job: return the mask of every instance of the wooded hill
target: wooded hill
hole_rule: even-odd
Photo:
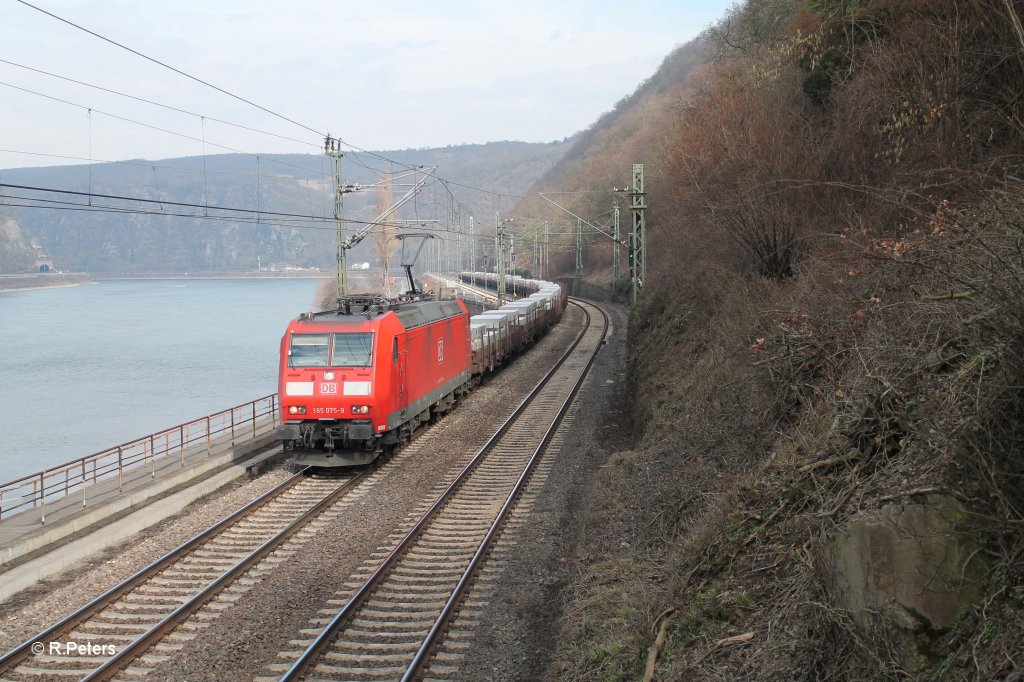
[[[237,212],[225,220],[182,218],[168,214],[203,212],[158,202],[177,202],[241,208],[256,211],[333,217],[330,159],[323,155],[247,155],[231,154],[152,161],[138,160],[117,163],[71,166],[3,170],[4,183],[146,199],[157,202],[141,206],[133,202],[95,198],[92,205],[153,211],[153,215],[75,210],[82,206],[54,205],[52,209],[0,207],[0,212],[17,222],[0,232],[0,272],[24,271],[27,259],[14,257],[16,243],[21,253],[29,240],[38,243],[62,270],[100,272],[185,272],[256,269],[258,257],[264,265],[332,268],[334,255],[334,229],[332,223],[321,223],[318,229],[289,226],[286,221],[267,215],[256,224],[239,221]],[[440,219],[441,223],[428,226],[446,236],[446,229],[453,229],[452,196],[460,203],[463,222],[468,228],[470,215],[492,226],[496,211],[511,206],[510,194],[521,194],[553,165],[568,146],[566,142],[543,143],[495,142],[486,144],[347,155],[343,163],[345,183],[376,183],[381,178],[365,167],[391,169],[378,155],[401,164],[440,166],[437,175],[453,182],[447,191],[436,183],[400,212],[402,218]],[[346,217],[357,220],[373,219],[376,196],[372,191],[346,194]],[[88,198],[11,189],[12,194],[88,204]],[[368,240],[351,255],[353,260],[373,260]],[[408,189],[396,187],[396,198]]]
[[[537,189],[561,192],[570,208],[587,217],[605,212],[634,162],[646,163],[650,273],[628,327],[637,447],[612,455],[590,509],[589,556],[565,606],[564,639],[552,679],[1021,679],[1024,674],[1024,321],[1024,4],[1017,0],[747,0],[697,41],[674,52],[657,75],[579,138]],[[595,287],[607,289],[608,240],[596,239],[584,262]],[[556,220],[558,211],[531,201],[515,210]]]

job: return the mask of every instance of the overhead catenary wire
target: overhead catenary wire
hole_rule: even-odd
[[[94,208],[99,212],[116,212],[137,215],[160,215],[174,217],[207,218],[212,220],[231,221],[245,221],[256,215],[255,211],[247,210],[245,215],[213,215],[200,213],[190,214],[173,213],[166,210],[155,210],[95,203],[90,204],[65,200],[26,196],[16,194],[0,193],[0,198],[13,199],[32,203],[20,204],[16,205],[25,208],[47,208],[78,207],[89,209]],[[311,218],[307,216],[296,218],[277,216],[276,222],[293,222],[332,223],[335,221],[315,217]],[[202,205],[185,205],[184,208],[193,207],[198,208]],[[158,200],[153,200],[160,205]],[[11,206],[16,204],[5,204]]]
[[[87,28],[70,20],[48,11],[25,0],[16,0],[22,4],[44,14],[124,50],[219,92],[315,134],[322,138],[328,137],[328,134],[277,112],[246,98],[236,94],[130,47]],[[362,148],[335,136],[334,139],[346,146],[365,154],[396,165],[411,169],[417,165],[400,162]],[[475,188],[465,185],[466,188],[489,192],[480,188]]]
[[[128,52],[244,103],[315,134],[320,138],[328,137],[328,134],[214,84],[210,82],[141,52],[124,44],[24,0],[17,0],[19,3]],[[409,169],[415,168],[417,164],[403,163],[357,146],[335,135],[334,139],[340,143],[363,154]],[[500,198],[504,196],[520,198],[524,196],[497,192],[449,180],[451,184],[470,190],[494,195]],[[221,145],[215,145],[237,153],[246,153]],[[161,130],[160,128],[135,121],[131,122]]]
[[[178,213],[160,210],[145,210],[138,208],[111,206],[99,204],[91,204],[50,199],[23,197],[18,195],[0,194],[0,198],[22,201],[29,201],[34,203],[4,203],[3,206],[32,209],[57,210],[81,212],[109,213],[195,219],[267,226],[273,224],[288,228],[333,231],[334,220],[307,217],[291,218],[277,217],[272,223],[257,220],[254,211],[247,211],[251,216],[212,215],[200,213]],[[368,222],[353,219],[346,222],[365,226]],[[305,224],[304,223],[328,223],[324,226]],[[377,223],[379,224],[401,226],[399,223]]]
[[[235,99],[322,137],[327,136],[323,132],[232,92],[150,56],[72,21],[24,0],[18,0],[19,3],[140,57]],[[340,143],[365,155],[408,169],[416,168],[417,164],[403,163],[375,152],[369,151],[340,138],[335,138]],[[18,67],[30,69],[53,77],[60,78],[160,106],[168,106],[124,93],[86,83],[4,60],[4,62]],[[500,199],[504,196],[523,196],[497,192],[455,181],[438,178],[454,200],[449,184],[473,191],[494,195]],[[175,134],[187,139],[195,139],[194,137],[105,112],[97,111],[102,114],[171,134]],[[65,100],[4,83],[8,86],[75,106],[82,106]],[[204,167],[205,165],[205,117],[199,114],[204,128],[201,142],[204,147]],[[374,172],[381,172],[358,159],[358,164]],[[223,145],[214,145],[236,153],[246,153]],[[168,107],[196,117],[197,114],[174,107]],[[243,126],[237,126],[266,134],[278,135]],[[217,120],[228,125],[236,125],[229,122]],[[307,168],[301,168],[308,172],[312,171]],[[311,143],[295,140],[303,144]],[[274,161],[286,165],[292,165],[282,162]]]
[[[281,119],[314,133],[320,137],[325,137],[326,134],[313,128],[252,101],[154,58],[55,14],[30,3],[25,0],[16,0],[20,3],[64,23],[129,52],[199,83]]]
[[[167,205],[208,210],[249,214],[257,214],[256,210],[249,208],[242,208],[184,202],[169,201],[165,199],[153,199],[96,193],[9,183],[0,183],[0,187],[30,191],[123,201],[129,201],[147,204],[154,204]],[[335,222],[334,218],[323,217],[292,213],[261,211],[262,215],[270,217],[284,217],[327,222]],[[344,222],[366,225],[369,221],[353,220],[347,220]],[[34,200],[29,198],[25,200]]]
[[[169,134],[200,143],[204,146],[208,144],[235,153],[251,156],[256,155],[234,148],[205,140],[205,121],[203,121],[204,130],[203,137],[199,138],[183,133],[108,112],[65,99],[12,84],[0,80],[0,85],[82,109],[107,116],[112,118]],[[277,164],[302,170],[308,173],[316,173],[313,169],[275,160]]]
[[[257,177],[258,174],[235,171],[227,171],[211,169],[207,170],[203,167],[193,167],[162,164],[155,164],[145,161],[119,160],[100,159],[5,148],[0,148],[0,153],[8,153],[94,163],[101,163],[143,167],[148,169],[155,168],[200,173],[213,173],[246,177]],[[218,146],[233,152],[276,163],[309,172],[309,179],[320,178],[320,184],[324,193],[324,201],[326,207],[327,191],[326,169],[324,167],[325,160],[321,159],[321,167],[318,171],[305,167],[273,159],[272,156],[252,154],[209,142],[212,146]],[[441,178],[431,179],[430,186],[439,181],[450,196],[460,208],[464,210],[463,204],[455,198],[448,185],[452,184],[490,194],[501,196],[520,197],[525,195],[517,195],[501,194],[480,188],[476,188]],[[360,163],[358,165],[374,172],[379,170]],[[202,142],[202,139],[180,134],[194,141]],[[378,185],[381,183],[372,183],[361,187],[365,189]],[[72,105],[87,109],[84,105],[68,102]],[[163,132],[177,133],[160,129]],[[93,109],[98,113],[107,113]],[[348,158],[360,158],[357,156],[352,156]],[[0,85],[8,85],[1,81]],[[46,97],[50,95],[40,95]],[[139,125],[149,125],[143,123]]]
[[[130,99],[198,118],[203,117],[207,120],[233,127],[313,147],[318,149],[322,146],[319,142],[315,143],[267,131],[201,114],[174,106],[83,81],[25,65],[0,58],[0,63],[6,64],[48,76]]]
[[[157,216],[259,225],[277,224],[281,228],[334,231],[334,217],[326,217],[254,210],[250,208],[240,208],[183,202],[172,202],[164,200],[101,194],[13,184],[0,182],[0,187],[89,197],[90,202],[94,198],[137,202],[160,205],[161,210],[148,210],[127,206],[117,206],[5,194],[0,194],[0,198],[33,203],[17,203],[5,202],[5,206],[19,208]],[[442,223],[438,226],[431,225],[438,220],[414,220],[372,221],[376,224],[398,228],[414,226],[421,230],[432,232],[443,242],[452,242],[460,238],[467,238],[486,245],[493,241],[493,237],[483,234],[467,234],[459,230],[458,226]],[[163,209],[164,204],[184,208],[202,209],[203,213],[173,212]],[[370,225],[371,221],[352,219],[344,219],[345,224]],[[210,210],[242,215],[210,215]],[[268,224],[263,218],[273,218]],[[555,235],[571,233],[551,233]],[[319,225],[309,223],[324,223]]]
[[[131,161],[109,161],[92,159],[104,163],[120,165],[137,166],[148,169],[152,172],[154,189],[159,193],[156,178],[156,169],[179,171],[205,174],[203,167],[192,167]],[[119,200],[151,202],[156,201],[162,205],[175,203],[164,200],[151,200],[139,197],[120,195],[101,195],[90,192],[79,192],[79,196],[106,198],[114,197]],[[10,149],[0,149],[0,152],[41,156],[71,160],[88,161],[88,158],[63,155],[47,154]],[[179,205],[216,210],[226,210],[252,213],[254,209],[248,209],[229,207],[215,207],[205,201],[201,204],[193,204],[186,202],[178,202]],[[261,173],[247,173],[236,171],[219,171],[211,169],[210,172],[256,178],[259,186]],[[69,192],[58,188],[31,186],[21,186],[32,191],[58,192]],[[326,212],[320,215],[314,214],[311,210],[310,214],[293,214],[305,218],[314,217],[324,220],[334,220],[326,216]],[[450,190],[446,189],[458,212],[463,205],[456,200]],[[258,207],[257,212],[266,215],[290,215],[265,211]],[[261,155],[253,155],[258,167],[261,160],[270,160]],[[362,190],[371,188],[380,183],[372,183],[368,185],[361,185]],[[319,183],[323,192],[327,192],[325,181]],[[366,223],[358,221],[346,221],[361,224]]]
[[[90,116],[93,112],[115,119],[200,143],[203,148],[203,161],[204,185],[205,187],[206,163],[205,148],[207,144],[235,153],[256,157],[258,155],[207,140],[205,134],[205,116],[186,112],[191,115],[196,115],[200,118],[202,133],[199,138],[183,133],[108,112],[82,104],[3,81],[0,81],[0,85],[40,97],[85,110]],[[448,194],[457,201],[448,185],[453,185],[466,189],[499,197],[520,198],[526,195],[504,193],[477,187],[436,176],[430,183],[440,182]],[[421,168],[423,164],[413,164],[398,162],[375,153],[360,148],[346,142],[343,144],[358,150],[360,154],[380,159],[411,171]],[[266,160],[280,165],[315,174],[313,169],[270,158]],[[384,171],[366,164],[357,154],[349,157],[358,165],[379,175]],[[14,152],[40,155],[32,152]],[[90,165],[92,164],[90,148]]]
[[[284,221],[274,221],[274,223],[260,222],[254,219],[248,219],[235,217],[211,216],[200,213],[176,213],[161,211],[145,211],[93,205],[67,203],[69,205],[45,205],[5,202],[3,206],[26,209],[35,209],[55,211],[65,211],[83,213],[94,213],[124,215],[157,216],[179,219],[193,219],[201,221],[229,222],[233,225],[247,225],[267,227],[274,226],[284,229],[316,230],[329,231],[334,227],[297,224],[289,224]],[[0,197],[6,198],[5,194]]]
[[[91,162],[98,165],[105,164],[135,166],[146,168],[155,168],[163,170],[171,170],[187,172],[201,173],[203,169],[199,167],[178,166],[163,164],[156,164],[150,161],[142,160],[115,160],[92,158]],[[73,161],[79,161],[90,162],[89,158],[83,157],[5,148],[0,148],[0,153],[5,153],[32,156],[36,156]],[[211,174],[218,174],[243,177],[255,177],[257,174],[240,171],[217,170],[212,168],[207,171]],[[320,178],[320,173],[315,174],[310,171],[309,180]],[[266,160],[268,155],[262,155]],[[252,156],[256,155],[246,154]]]

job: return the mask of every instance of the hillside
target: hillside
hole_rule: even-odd
[[[0,274],[27,272],[34,268],[36,260],[36,255],[29,238],[15,217],[8,212],[10,210],[4,210],[0,215]]]
[[[629,376],[635,445],[609,455],[586,513],[588,528],[575,551],[579,575],[562,593],[560,654],[546,676],[561,680],[1023,679],[1024,671],[1024,150],[1024,34],[1021,2],[747,0],[696,42],[676,50],[656,76],[590,128],[537,186],[585,217],[605,213],[635,162],[646,164],[650,273],[629,323]],[[584,261],[592,295],[608,295],[608,239],[590,233]],[[558,210],[531,199],[515,211],[552,221],[565,220]],[[572,274],[572,252],[557,256],[562,273]]]
[[[153,215],[117,212],[128,202],[96,198],[92,204],[113,208],[108,212],[9,207],[24,232],[52,256],[58,269],[105,273],[109,272],[255,270],[258,257],[264,265],[330,268],[333,262],[334,234],[330,223],[314,229],[289,226],[288,218],[262,217],[258,224],[237,221],[184,218],[166,214],[192,212],[158,202],[179,202],[312,216],[333,216],[329,159],[322,155],[266,155],[259,157],[231,154],[152,161],[136,160],[121,163],[54,167],[4,170],[5,183],[150,199]],[[496,211],[511,204],[506,195],[522,193],[560,158],[568,143],[532,144],[512,141],[434,149],[389,151],[378,154],[399,163],[439,166],[438,175],[454,182],[448,188],[464,209],[463,222],[468,227],[468,214],[491,225]],[[451,221],[449,192],[436,183],[399,214],[404,218],[442,219],[441,231]],[[344,166],[345,182],[369,184],[379,180],[366,166],[388,166],[372,153],[346,155]],[[375,192],[358,192],[346,195],[346,218],[367,220],[373,218]],[[21,267],[10,250],[0,247],[5,269]],[[368,240],[351,256],[357,260],[372,260]],[[88,203],[84,197],[59,196],[59,200]],[[42,196],[26,190],[12,190],[15,195]],[[477,192],[461,185],[484,189]]]

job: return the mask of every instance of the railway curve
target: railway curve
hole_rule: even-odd
[[[605,338],[610,323],[604,311],[591,303],[572,301],[586,313],[587,324],[568,351],[450,485],[408,529],[392,549],[382,549],[364,568],[366,577],[349,585],[346,593],[338,594],[341,610],[326,610],[311,625],[324,627],[310,641],[295,640],[304,650],[283,652],[279,656],[290,663],[276,665],[272,673],[284,671],[279,680],[318,679],[416,679],[430,660],[463,596],[501,530],[503,524],[583,382]]]

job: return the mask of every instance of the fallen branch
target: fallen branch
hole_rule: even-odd
[[[998,313],[998,309],[989,309],[978,313],[968,318],[964,322],[965,325],[970,325],[994,316]]]
[[[829,518],[835,515],[845,504],[850,498],[858,486],[856,482],[854,482],[835,506],[829,510],[814,514],[818,518]]]
[[[646,666],[643,678],[643,682],[651,682],[655,675],[657,659],[667,639],[667,634],[674,608],[669,608],[660,615],[656,622],[660,622],[657,628],[657,635],[648,652]]]
[[[748,642],[753,639],[755,633],[753,631],[718,640],[715,645],[716,647],[720,647]]]
[[[879,498],[879,502],[885,502],[895,500],[904,497],[911,497],[915,495],[926,494],[940,492],[940,489],[936,487],[921,487],[895,494],[883,496]]]
[[[723,647],[747,642],[753,639],[755,633],[751,631],[743,634],[718,640],[715,644],[701,655],[697,660],[694,665],[700,665],[716,651]]]
[[[761,525],[761,529],[765,529],[788,504],[788,501],[784,501],[779,507],[777,507]],[[749,545],[757,536],[759,531],[755,530],[742,544],[745,546]]]
[[[800,467],[798,471],[801,473],[806,473],[810,471],[825,467],[843,463],[860,458],[861,454],[859,450],[851,449],[842,455],[817,461]]]
[[[937,295],[926,295],[921,297],[921,300],[926,301],[938,301],[960,299],[968,298],[974,295],[974,291],[963,291],[961,292],[952,292],[947,294]]]
[[[750,575],[752,575],[764,571],[770,570],[777,567],[790,558],[784,555],[779,558],[773,563],[750,571]]]

